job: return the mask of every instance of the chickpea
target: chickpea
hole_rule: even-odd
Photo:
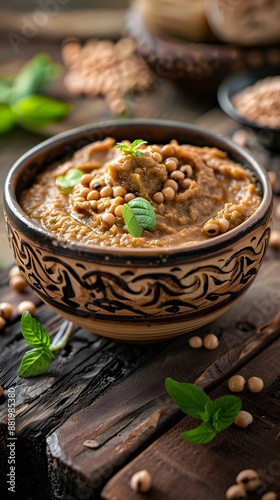
[[[99,200],[100,198],[100,192],[95,190],[91,190],[88,194],[87,196],[87,200],[90,201],[95,200]]]
[[[13,312],[13,308],[11,304],[7,302],[3,302],[1,303],[0,304],[0,316],[4,318],[5,320],[9,320],[12,316]]]
[[[171,157],[175,155],[175,149],[173,145],[169,144],[163,146],[161,152],[164,158],[166,158]]]
[[[188,178],[184,178],[183,180],[179,181],[179,186],[180,184],[181,189],[186,190],[189,188],[192,183],[192,180]]]
[[[118,205],[115,209],[114,211],[114,215],[117,217],[121,217],[122,216],[123,206],[124,205]]]
[[[12,267],[9,272],[9,279],[13,278],[15,276],[20,276],[21,278],[21,274],[18,266],[16,265],[12,266]]]
[[[114,223],[115,225],[116,219],[115,215],[109,212],[105,212],[101,217],[101,222],[102,226],[106,229],[109,229]]]
[[[190,164],[185,164],[180,167],[180,170],[184,173],[186,177],[192,177],[193,173],[193,169]]]
[[[26,311],[30,312],[30,314],[34,314],[35,310],[36,310],[36,306],[32,301],[28,300],[23,300],[25,301],[20,302],[17,308],[17,312],[21,315]]]
[[[80,183],[85,186],[89,186],[89,185],[93,179],[93,176],[90,174],[84,174],[81,178]]]
[[[219,227],[219,231],[222,233],[227,232],[229,228],[229,222],[226,218],[222,218],[218,220]]]
[[[269,246],[274,249],[276,250],[280,249],[280,231],[276,230],[272,230],[270,234],[269,242]]]
[[[128,193],[126,194],[125,194],[124,198],[124,202],[127,203],[136,197],[133,193]]]
[[[173,200],[175,196],[175,192],[173,188],[169,187],[164,187],[162,190],[162,192],[164,196],[165,201],[169,201]]]
[[[203,343],[202,338],[198,336],[194,336],[189,339],[189,344],[191,347],[196,349],[202,347]]]
[[[0,318],[0,330],[4,329],[4,328],[6,325],[6,321],[1,315]]]
[[[277,493],[270,491],[272,492],[268,492],[263,495],[262,494],[261,500],[277,500]]]
[[[203,342],[203,344],[205,348],[209,350],[213,350],[217,348],[219,345],[219,340],[217,336],[213,334],[208,334],[204,337]]]
[[[137,492],[141,492],[143,493],[147,492],[151,489],[152,483],[152,479],[150,474],[147,470],[143,469],[135,473],[131,478],[130,485],[133,491]]]
[[[241,410],[238,414],[234,421],[234,422],[238,427],[247,428],[253,421],[253,417],[249,412]]]
[[[0,398],[3,394],[4,390],[2,386],[0,386]]]
[[[215,236],[219,234],[219,222],[214,219],[209,219],[203,226],[203,231],[209,236]]]
[[[241,484],[235,484],[231,486],[230,486],[226,492],[226,499],[229,500],[233,500],[237,499],[241,500],[242,499],[246,499],[247,497],[246,491],[243,485]]]
[[[248,388],[251,392],[256,393],[258,393],[262,391],[264,387],[264,383],[262,379],[254,376],[249,378],[247,384],[248,384]]]
[[[156,192],[153,196],[153,201],[158,204],[162,203],[164,200],[164,194],[161,192]]]
[[[152,155],[153,158],[156,162],[161,163],[163,159],[161,154],[158,152],[154,152]]]
[[[185,178],[185,174],[180,170],[176,170],[172,172],[170,176],[171,179],[175,179],[175,178],[179,180],[180,181],[184,179]]]
[[[277,207],[276,205],[275,214],[276,218],[280,220],[280,203],[278,203]]]
[[[167,158],[165,161],[165,165],[168,172],[172,172],[177,170],[178,166],[178,162],[177,158],[173,157],[175,158]]]
[[[233,375],[228,381],[228,387],[231,392],[242,392],[245,386],[245,384],[246,382],[244,377],[240,375]]]
[[[15,276],[11,278],[9,282],[10,287],[19,292],[23,291],[26,287],[27,286],[27,282],[25,280],[22,276]]]
[[[113,191],[111,187],[112,186],[107,186],[103,187],[100,191],[100,197],[112,197],[113,193]]]
[[[113,194],[114,198],[118,197],[122,197],[123,198],[127,192],[127,191],[124,187],[120,186],[116,186],[114,187],[113,188]]]
[[[178,183],[173,179],[169,179],[164,183],[164,187],[170,187],[176,192],[178,189]]]
[[[247,469],[240,471],[236,478],[236,482],[243,485],[246,491],[254,491],[261,485],[261,481],[258,474],[255,470],[251,469]]]
[[[85,188],[81,189],[80,194],[81,197],[85,199],[86,199],[88,194],[90,193],[90,189],[87,187],[83,187]]]

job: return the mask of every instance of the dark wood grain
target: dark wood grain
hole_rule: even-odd
[[[205,445],[197,445],[185,442],[181,437],[181,433],[196,426],[199,421],[186,417],[161,438],[154,443],[111,480],[102,491],[101,498],[105,500],[131,500],[141,498],[139,494],[133,492],[130,487],[130,477],[139,470],[146,469],[151,473],[153,481],[152,489],[144,496],[150,500],[196,500],[223,500],[227,489],[230,485],[235,483],[235,479],[240,470],[247,468],[252,468],[258,471],[263,483],[251,498],[259,498],[265,491],[275,491],[280,494],[280,454],[279,449],[280,427],[280,399],[279,359],[280,339],[262,352],[239,372],[247,381],[250,376],[261,376],[265,382],[265,390],[258,394],[252,394],[247,390],[239,394],[243,402],[242,408],[253,415],[253,423],[245,430],[234,425],[217,435],[212,442]],[[229,393],[226,382],[216,390],[210,393],[211,398],[215,398]]]

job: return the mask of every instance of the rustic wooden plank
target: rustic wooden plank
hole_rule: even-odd
[[[198,421],[192,418],[186,417],[166,434],[154,443],[109,481],[100,495],[103,500],[132,500],[142,497],[130,489],[130,478],[137,470],[146,469],[151,473],[153,481],[152,488],[144,497],[150,500],[195,500],[219,500],[225,498],[225,493],[228,487],[235,482],[235,478],[239,471],[246,468],[252,468],[257,470],[264,483],[257,491],[256,496],[251,493],[250,498],[258,498],[266,491],[275,491],[280,494],[280,458],[279,447],[280,425],[280,397],[279,360],[280,338],[238,372],[247,380],[251,376],[261,376],[265,382],[265,388],[260,394],[253,394],[247,390],[239,394],[243,402],[243,409],[250,412],[254,419],[252,424],[246,429],[241,429],[234,425],[217,435],[213,441],[205,445],[195,445],[184,441],[181,437],[181,433],[196,426]],[[209,394],[213,398],[229,393],[226,382],[216,390]]]

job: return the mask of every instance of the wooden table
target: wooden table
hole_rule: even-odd
[[[223,500],[228,487],[233,483],[238,472],[244,468],[255,468],[264,482],[258,492],[249,496],[253,499],[261,498],[261,492],[272,490],[280,493],[280,387],[279,383],[280,315],[280,269],[279,252],[269,249],[262,267],[252,286],[240,300],[222,317],[197,332],[203,336],[210,332],[217,334],[220,340],[219,349],[212,351],[190,349],[187,334],[168,342],[143,346],[121,344],[97,336],[76,326],[70,343],[59,354],[46,375],[30,379],[21,379],[16,375],[20,360],[27,347],[21,336],[20,317],[16,313],[0,335],[0,382],[5,390],[0,400],[0,443],[1,499],[10,498],[7,489],[8,460],[10,451],[8,447],[8,388],[14,388],[16,405],[16,497],[20,500],[77,500],[82,499],[125,500],[145,498],[156,500]],[[194,420],[181,413],[165,391],[164,382],[166,377],[196,383],[214,398],[228,393],[227,380],[232,373],[241,373],[246,379],[253,375],[263,377],[266,388],[259,394],[250,393],[247,389],[241,394],[244,409],[252,413],[254,420],[250,427],[242,429],[234,425],[222,432],[208,445],[192,445],[181,438],[182,431],[192,428],[196,424]],[[216,107],[215,97],[195,97],[164,82],[155,92],[147,95],[135,108],[135,115],[186,120],[230,136],[238,126]],[[14,292],[8,285],[8,267],[0,272],[0,301],[10,301],[14,307],[23,299],[30,298],[37,304],[36,317],[53,336],[64,320],[40,301],[29,288],[23,293]],[[143,496],[130,490],[130,479],[133,473],[144,468],[152,474],[153,488]],[[279,156],[270,154],[259,147],[252,137],[249,146],[269,170],[273,169],[279,175]],[[274,227],[280,229],[280,222],[275,216]],[[92,121],[104,116],[103,110]],[[277,203],[278,186],[275,193],[275,207]],[[80,102],[84,110],[88,103]],[[85,445],[90,440],[91,448]]]

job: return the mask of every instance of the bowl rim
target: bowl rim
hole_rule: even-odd
[[[145,119],[137,119],[109,120],[87,124],[66,131],[51,137],[38,144],[19,157],[10,170],[6,178],[4,186],[4,210],[11,220],[16,219],[27,237],[34,241],[34,235],[38,235],[46,246],[52,251],[59,248],[61,254],[73,256],[73,248],[77,255],[86,259],[93,255],[98,258],[102,257],[109,261],[112,257],[115,263],[131,257],[137,257],[140,262],[144,262],[149,258],[163,256],[168,258],[173,257],[181,258],[187,254],[191,258],[203,257],[207,248],[211,254],[221,254],[222,250],[238,241],[249,231],[252,226],[261,226],[265,216],[269,216],[272,209],[272,190],[267,173],[264,168],[249,151],[236,144],[227,137],[204,129],[195,125],[171,120]],[[111,247],[88,244],[64,239],[53,234],[37,224],[22,210],[16,195],[16,185],[13,178],[23,171],[39,153],[45,153],[60,145],[67,145],[69,139],[78,141],[85,138],[90,144],[89,135],[95,132],[105,131],[104,138],[109,131],[115,128],[120,129],[127,127],[136,127],[139,126],[146,126],[158,128],[159,132],[162,128],[179,129],[183,132],[196,134],[201,138],[205,138],[210,143],[204,146],[217,147],[223,149],[232,157],[231,149],[237,157],[242,158],[244,164],[257,176],[262,188],[262,201],[254,213],[245,221],[235,228],[212,239],[194,243],[184,246],[141,248],[143,247]]]
[[[224,78],[217,90],[217,97],[219,105],[226,114],[243,125],[255,130],[256,131],[264,131],[271,132],[275,134],[280,134],[280,127],[271,127],[259,124],[256,122],[247,118],[243,115],[239,113],[231,101],[231,97],[238,92],[242,91],[257,82],[257,81],[266,77],[280,75],[280,69],[264,69],[257,71],[246,71],[230,75]],[[237,84],[241,84],[239,90],[234,92],[233,90]],[[247,83],[249,79],[250,83]]]

